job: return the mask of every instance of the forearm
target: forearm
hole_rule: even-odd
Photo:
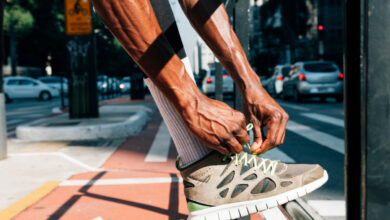
[[[128,1],[116,0],[93,0],[94,6],[98,15],[127,52],[146,74],[172,102],[178,110],[197,102],[197,100],[202,95],[195,84],[186,72],[183,63],[176,55],[163,35],[155,16],[149,1],[141,0]]]
[[[241,92],[245,94],[248,89],[261,86],[260,79],[250,66],[244,51],[236,35],[231,27],[227,13],[222,2],[218,0],[201,1],[199,0],[180,0],[180,3],[185,13],[193,26],[230,74]]]

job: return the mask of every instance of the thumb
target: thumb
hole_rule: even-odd
[[[252,122],[254,126],[253,129],[254,139],[250,149],[251,149],[252,152],[255,152],[259,150],[261,145],[262,145],[263,141],[263,136],[262,132],[261,123],[256,119]]]

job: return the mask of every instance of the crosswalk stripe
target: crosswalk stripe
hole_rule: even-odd
[[[168,157],[169,149],[171,142],[171,138],[167,127],[165,123],[163,122],[162,122],[156,135],[154,140],[144,161],[147,162],[166,162]]]
[[[301,111],[309,111],[309,109],[305,107],[299,106],[292,104],[281,102],[277,102],[283,107],[285,107]]]
[[[290,120],[287,125],[287,129],[292,132],[303,137],[319,144],[327,147],[333,150],[342,154],[344,154],[344,140],[309,127],[309,126],[304,125]]]
[[[18,118],[20,119],[8,119],[7,122],[8,127],[9,125],[13,125],[23,121],[24,120],[26,119],[22,119]]]
[[[308,203],[313,209],[317,211],[319,215],[328,217],[335,216],[346,216],[345,203],[345,201],[341,200],[309,200]]]
[[[329,116],[321,114],[315,113],[301,113],[301,115],[315,120],[327,123],[340,127],[344,127],[344,120]]]
[[[266,152],[265,154],[262,154],[262,157],[272,160],[279,160],[284,163],[295,163],[295,160],[288,156],[288,155],[278,148],[275,148],[271,150]]]

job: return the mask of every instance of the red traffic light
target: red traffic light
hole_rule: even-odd
[[[324,30],[324,26],[322,25],[318,25],[318,29],[319,31],[323,31]]]

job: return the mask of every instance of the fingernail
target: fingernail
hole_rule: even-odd
[[[261,145],[261,143],[254,142],[251,148],[251,151],[255,151],[259,149]]]

